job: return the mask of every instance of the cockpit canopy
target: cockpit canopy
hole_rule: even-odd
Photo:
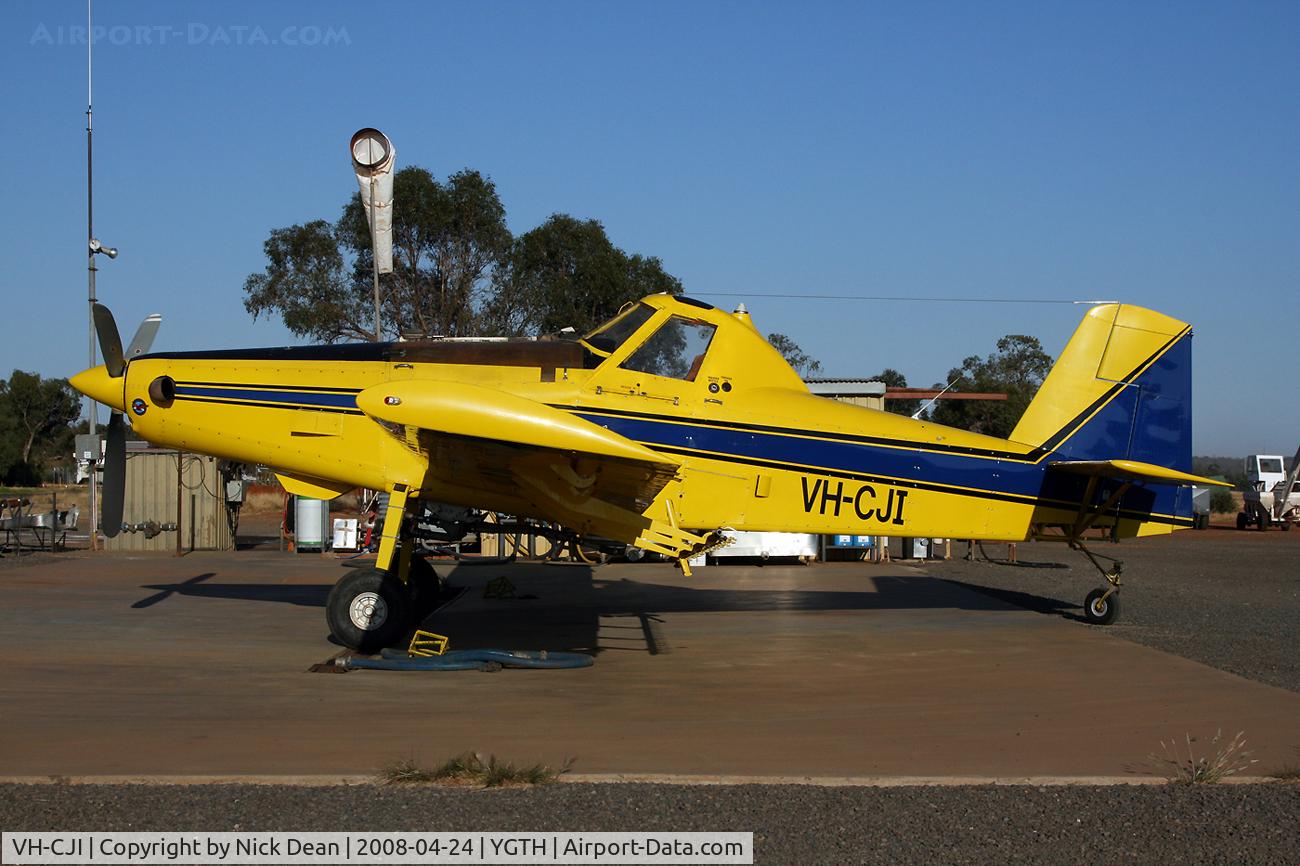
[[[614,355],[630,340],[636,338],[635,349],[618,365],[625,369],[670,378],[695,381],[718,325],[676,313],[648,330],[645,325],[660,311],[643,301],[625,308],[618,316],[589,333],[581,341],[595,357],[597,365]]]

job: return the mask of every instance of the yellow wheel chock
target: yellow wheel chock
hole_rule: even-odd
[[[412,657],[425,657],[442,656],[447,650],[450,644],[450,639],[445,636],[422,630],[417,630],[412,637],[408,650],[408,655]]]

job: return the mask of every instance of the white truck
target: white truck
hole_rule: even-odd
[[[1277,524],[1284,530],[1289,530],[1292,524],[1300,521],[1300,483],[1297,479],[1297,474],[1300,470],[1300,450],[1298,450],[1288,474],[1281,455],[1251,455],[1246,458],[1245,465],[1248,486],[1243,495],[1243,510],[1237,515],[1236,528],[1243,529],[1252,526],[1262,530]]]

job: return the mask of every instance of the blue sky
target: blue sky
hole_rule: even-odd
[[[1196,325],[1196,452],[1293,452],[1300,435],[1295,366],[1300,250],[1300,8],[1296,3],[738,3],[734,2],[138,3],[99,1],[95,61],[96,234],[123,252],[99,270],[99,292],[128,334],[147,312],[164,313],[160,350],[293,343],[278,322],[252,321],[242,307],[243,278],[264,266],[261,245],[270,229],[319,217],[334,219],[355,187],[345,146],[353,130],[374,124],[395,140],[399,165],[420,164],[443,176],[468,165],[495,179],[514,232],[526,231],[556,211],[600,220],[620,247],[660,257],[691,293],[728,307],[738,301],[708,292],[743,292],[760,328],[788,333],[835,376],[870,375],[889,365],[927,386],[969,354],[988,354],[1003,333],[1033,333],[1056,355],[1084,310],[1067,304],[997,305],[770,299],[764,293],[1120,300],[1152,307]],[[0,367],[69,376],[85,365],[85,91],[84,2],[13,2],[0,7],[4,129],[12,142],[0,167],[3,302]]]

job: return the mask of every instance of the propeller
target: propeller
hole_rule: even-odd
[[[102,304],[95,303],[92,308],[93,319],[105,366],[110,377],[118,378],[124,375],[125,366],[121,340],[115,320],[110,310]]]
[[[160,314],[154,313],[145,318],[138,328],[125,354],[125,362],[127,363],[148,352],[160,327],[162,319]]]
[[[110,414],[106,435],[102,498],[102,522],[104,534],[111,539],[121,531],[124,510],[126,425],[122,412],[113,409]],[[148,352],[161,324],[161,315],[151,314],[140,324],[124,356],[120,335],[113,314],[106,306],[96,303],[92,308],[93,320],[107,372],[111,378],[122,378],[130,361]]]
[[[102,524],[105,537],[114,538],[121,529],[123,521],[125,486],[125,424],[122,413],[114,411],[110,415],[109,423],[107,428],[101,506]]]

